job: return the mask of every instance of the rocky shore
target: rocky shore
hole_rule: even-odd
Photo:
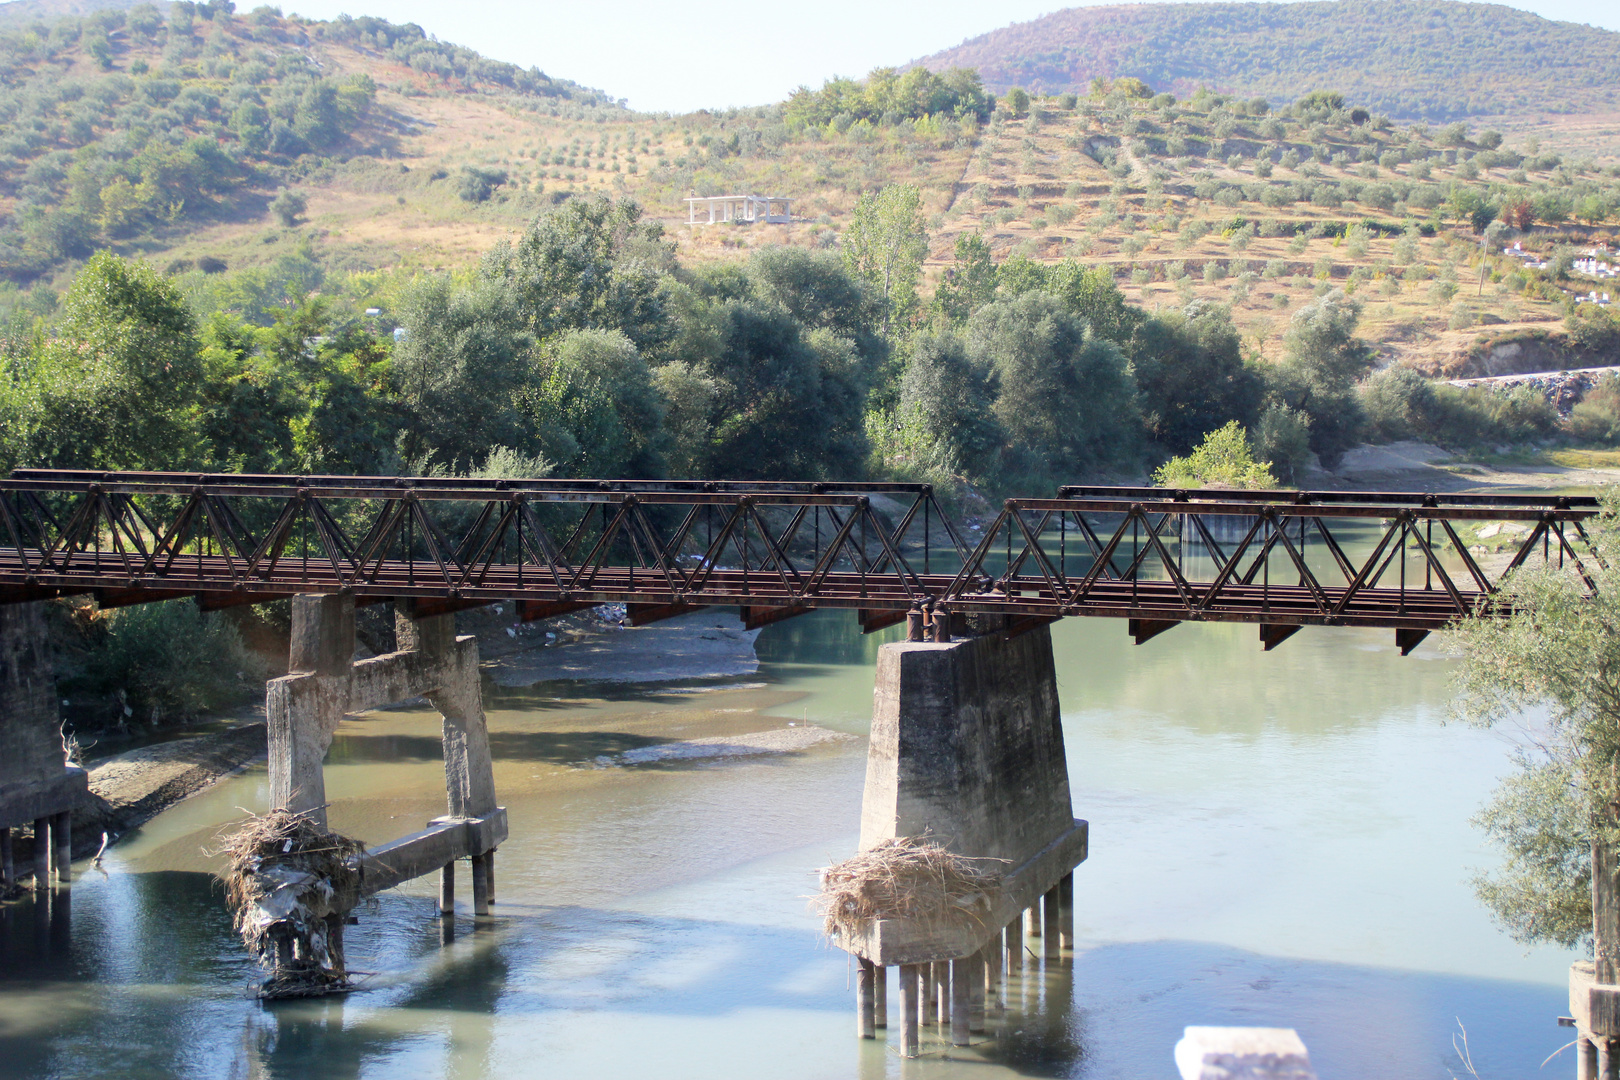
[[[1620,373],[1620,367],[1599,367],[1572,370],[1448,380],[1448,384],[1460,387],[1481,386],[1494,390],[1507,391],[1527,386],[1542,394],[1566,419],[1573,408],[1597,383],[1605,374]]]

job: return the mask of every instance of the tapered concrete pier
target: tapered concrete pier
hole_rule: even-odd
[[[884,918],[843,932],[836,944],[878,966],[919,965],[926,987],[919,991],[927,1003],[946,981],[950,991],[939,999],[942,1030],[960,1045],[974,1028],[982,1031],[987,968],[995,968],[995,994],[1003,971],[1014,974],[1021,966],[1022,912],[1031,911],[1031,932],[1043,935],[1049,959],[1063,947],[1062,884],[1087,854],[1088,825],[1073,818],[1049,630],[1043,626],[1014,636],[997,630],[955,640],[888,644],[879,650],[861,833],[862,850],[896,837],[925,837],[963,856],[999,860],[1004,869],[1001,886],[972,920]]]

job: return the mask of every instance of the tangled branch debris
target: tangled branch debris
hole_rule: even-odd
[[[824,915],[824,932],[831,937],[865,934],[877,919],[903,919],[929,926],[948,927],[983,926],[1001,892],[1005,860],[962,856],[922,837],[902,837],[885,840],[847,860],[820,870],[821,891],[814,901]]]
[[[223,854],[229,862],[221,876],[237,930],[250,954],[273,970],[260,992],[263,997],[308,996],[350,989],[341,947],[341,925],[358,895],[359,877],[354,864],[365,850],[361,843],[328,830],[307,817],[280,808],[261,816],[251,816],[222,839],[217,854]]]

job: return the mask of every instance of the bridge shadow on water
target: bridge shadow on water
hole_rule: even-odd
[[[1170,1053],[1185,1024],[1296,1026],[1325,1080],[1463,1075],[1450,1043],[1460,1017],[1482,1077],[1529,1077],[1565,1039],[1553,1022],[1564,1006],[1560,987],[1266,955],[1203,942],[1163,941],[1094,945],[1053,973],[1028,972],[1007,990],[1014,1009],[969,1051],[952,1051],[926,1028],[923,1060],[902,1063],[889,1047],[855,1040],[847,960],[821,943],[810,916],[766,926],[611,908],[538,906],[505,897],[488,923],[459,916],[448,934],[427,896],[392,893],[364,906],[348,936],[351,967],[368,971],[365,991],[339,998],[261,1004],[246,993],[261,973],[243,956],[215,883],[204,874],[164,872],[86,878],[75,889],[71,914],[25,899],[0,911],[0,1078],[316,1077],[348,1080],[371,1076],[904,1077],[1029,1076],[1172,1080]],[[1539,1076],[1571,1067],[1565,1055]]]

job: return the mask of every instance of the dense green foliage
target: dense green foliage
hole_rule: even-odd
[[[902,73],[892,68],[874,69],[863,82],[839,77],[827,81],[819,91],[800,86],[786,102],[785,115],[789,125],[824,127],[842,131],[857,123],[890,125],[933,117],[985,121],[990,114],[995,102],[982,88],[978,71],[954,67],[939,74],[918,66]]]
[[[1202,85],[1282,104],[1296,100],[1305,91],[1329,86],[1373,111],[1407,119],[1441,121],[1488,114],[1598,112],[1612,110],[1619,94],[1612,75],[1620,61],[1620,34],[1588,26],[1556,22],[1505,6],[1444,0],[1333,1],[1289,4],[1243,3],[1173,4],[1071,8],[974,38],[921,61],[928,69],[976,68],[994,92],[1018,85],[1043,94],[1084,93],[1093,80],[1135,75],[1158,89],[1189,96]]]
[[[1560,416],[1544,395],[1528,385],[1503,392],[1476,386],[1463,388],[1433,383],[1408,368],[1393,366],[1371,375],[1359,389],[1360,403],[1366,419],[1365,437],[1378,441],[1417,439],[1456,448],[1492,448],[1502,444],[1517,445],[1556,435],[1560,428]],[[1590,431],[1572,422],[1571,431],[1579,437],[1605,441],[1606,432]],[[1601,415],[1596,401],[1582,414],[1596,421]]]
[[[475,471],[518,462],[531,472],[574,476],[681,475],[812,478],[861,475],[867,462],[863,420],[868,394],[889,354],[863,283],[846,272],[836,254],[787,249],[763,251],[744,267],[682,268],[658,226],[642,223],[638,206],[604,199],[574,201],[540,219],[514,243],[499,245],[471,275],[422,275],[393,286],[399,341],[344,304],[309,295],[320,277],[302,279],[296,258],[272,282],[265,275],[185,276],[195,290],[189,298],[176,280],[106,252],[94,256],[69,291],[57,320],[5,340],[0,377],[0,466],[200,468],[279,472],[376,473],[440,469]]]
[[[223,613],[206,615],[192,602],[183,600],[139,605],[96,613],[82,607],[72,615],[78,633],[71,638],[58,688],[78,707],[70,711],[82,719],[109,721],[117,729],[156,727],[240,703],[262,694],[265,664],[247,649],[232,619]],[[87,700],[100,703],[107,717],[86,716]]]

